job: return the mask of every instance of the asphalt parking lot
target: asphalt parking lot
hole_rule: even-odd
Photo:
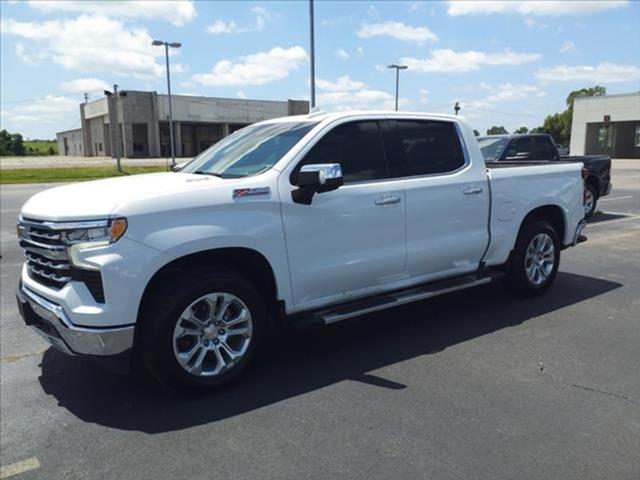
[[[114,373],[84,359],[68,357],[51,349],[20,321],[14,297],[22,257],[15,238],[15,219],[22,202],[46,185],[1,186],[0,452],[1,478],[13,472],[16,479],[98,478],[103,479],[183,478],[287,478],[574,479],[640,479],[640,161],[616,161],[613,173],[614,189],[585,231],[589,242],[563,252],[561,270],[552,289],[543,297],[523,300],[510,297],[497,283],[353,320],[318,331],[283,334],[273,340],[270,352],[248,376],[227,392],[193,398],[177,396],[132,377]]]

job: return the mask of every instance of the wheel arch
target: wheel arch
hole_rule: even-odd
[[[597,199],[600,195],[600,182],[597,176],[592,174],[590,174],[585,180],[585,184],[589,185],[593,187],[595,191],[596,197]]]
[[[514,247],[515,249],[515,244],[525,226],[535,221],[545,220],[549,222],[557,233],[561,245],[564,245],[565,239],[566,227],[567,223],[563,209],[559,206],[550,204],[537,207],[529,212],[523,219],[521,223],[516,237],[514,241]]]
[[[137,316],[139,322],[147,304],[152,296],[156,287],[164,283],[173,276],[196,268],[200,269],[205,268],[229,270],[239,274],[251,282],[263,297],[268,313],[279,314],[281,310],[281,304],[278,300],[278,289],[273,268],[269,262],[263,254],[250,248],[242,247],[232,247],[230,248],[220,248],[194,252],[175,259],[158,269],[150,279],[145,288],[139,304]]]

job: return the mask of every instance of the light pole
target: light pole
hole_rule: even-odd
[[[120,133],[118,113],[118,100],[119,96],[118,91],[118,84],[113,84],[113,93],[107,90],[104,90],[104,94],[108,97],[112,97],[109,102],[113,107],[113,113],[111,113],[111,108],[109,107],[110,132],[111,138],[111,154],[112,158],[116,158],[117,168],[118,172],[122,173],[120,154],[120,148],[119,135]]]
[[[169,47],[176,48],[180,48],[182,43],[176,42],[169,42],[158,40],[153,40],[152,45],[155,46],[164,46],[165,48],[166,71],[167,79],[169,110],[169,125],[170,137],[171,159],[172,157],[171,165],[172,167],[176,165],[175,158],[174,133],[173,132],[172,104],[170,80],[170,73],[168,49]]]
[[[409,68],[407,67],[409,66],[396,64],[392,64],[387,67],[391,69],[396,69],[396,82],[395,103],[395,109],[397,112],[398,108],[399,88],[399,71],[402,70]]]
[[[315,57],[314,34],[314,9],[313,0],[309,0],[309,10],[310,32],[310,78],[311,94],[310,96],[311,104],[310,106],[312,110],[316,105],[315,90]]]

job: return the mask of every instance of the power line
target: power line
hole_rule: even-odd
[[[5,105],[13,104],[26,103],[35,101],[40,100],[46,100],[48,96],[42,96],[40,97],[35,97],[24,99],[8,101],[0,101],[0,104]],[[68,98],[72,99],[76,99],[83,94],[78,93],[76,94],[70,94],[66,95],[62,94],[52,94],[51,96]],[[103,90],[96,89],[96,90],[85,92],[88,93],[93,93],[100,92]]]

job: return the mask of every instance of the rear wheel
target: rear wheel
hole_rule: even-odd
[[[507,268],[507,285],[518,294],[530,296],[543,293],[554,281],[560,263],[560,244],[557,234],[552,226],[547,221],[535,221],[523,227],[518,237]]]
[[[590,184],[586,184],[585,187],[584,198],[584,202],[585,218],[589,218],[595,213],[597,205],[597,194],[596,190],[594,186]]]
[[[167,284],[160,288],[152,299],[143,319],[144,336],[143,343],[145,364],[155,378],[167,386],[175,388],[186,387],[200,389],[223,387],[237,378],[250,364],[263,336],[266,316],[263,300],[252,284],[233,274],[212,274],[198,273],[173,280],[171,289]]]

